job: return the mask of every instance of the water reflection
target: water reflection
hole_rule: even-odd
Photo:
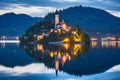
[[[120,48],[120,41],[110,41],[104,40],[106,41],[102,40],[100,42],[98,41],[91,41],[91,47],[94,48]]]
[[[95,42],[91,42],[91,44],[92,48],[90,50],[90,45],[80,44],[67,44],[67,43],[59,45],[51,45],[35,44],[27,45],[25,44],[20,46],[27,52],[25,53],[27,53],[33,58],[37,61],[41,63],[44,63],[45,66],[49,68],[55,69],[56,76],[58,75],[60,71],[62,71],[68,73],[72,75],[77,75],[79,76],[84,75],[88,75],[93,74],[100,73],[104,72],[110,68],[118,64],[120,64],[119,60],[120,54],[117,54],[120,52],[119,50],[120,42],[118,41],[110,41],[107,43],[103,41],[97,42],[99,41],[93,41]],[[110,50],[106,48],[110,48],[112,50]],[[119,48],[116,48],[117,46]],[[114,46],[115,48],[113,48]]]
[[[118,48],[120,48],[120,41],[118,41]]]
[[[3,42],[1,43],[0,44],[2,48],[5,48],[7,44],[11,44],[11,43],[7,43]],[[13,44],[17,46],[19,46],[19,43],[12,43]]]
[[[82,55],[86,54],[86,53],[89,49],[90,45],[80,44],[74,44],[64,43],[66,44],[54,45],[44,45],[40,44],[32,45],[25,45],[21,47],[24,48],[29,54],[30,55],[37,60],[37,61],[42,62],[48,67],[50,68],[54,67],[55,68],[56,76],[58,75],[58,72],[60,68],[65,67],[63,66],[67,63],[65,62],[69,62],[80,57]]]
[[[4,48],[5,48],[6,44],[7,43],[1,43],[1,47]]]
[[[81,55],[85,53],[87,53],[85,52],[89,49],[87,47],[89,46],[85,47],[87,45],[79,44],[74,44],[70,45],[69,43],[64,43],[66,44],[62,44],[58,46],[54,45],[46,45],[48,46],[43,48],[43,45],[42,44],[38,44],[36,45],[37,49],[37,51],[40,51],[44,53],[48,53],[50,57],[50,58],[54,58],[55,63],[54,61],[55,64],[56,76],[57,76],[59,69],[59,65],[62,65],[62,68],[66,62],[72,60],[70,59],[74,59],[78,57],[80,56],[78,55]],[[86,48],[88,49],[85,49]]]
[[[95,41],[91,41],[91,44],[92,48],[96,48],[97,47],[97,43],[99,42]]]

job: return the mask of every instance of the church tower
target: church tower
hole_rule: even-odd
[[[56,30],[56,26],[59,22],[59,15],[58,10],[56,10],[55,15],[55,28]]]

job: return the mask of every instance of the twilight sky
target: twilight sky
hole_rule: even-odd
[[[10,12],[14,12],[18,14],[20,13],[24,13],[35,17],[37,16],[38,17],[44,17],[48,12],[52,12],[56,10],[56,9],[60,9],[67,8],[73,6],[81,5],[84,6],[99,8],[103,9],[107,11],[116,16],[120,17],[120,0],[0,0],[0,15],[6,13]]]

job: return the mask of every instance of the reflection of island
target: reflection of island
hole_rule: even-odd
[[[65,62],[70,62],[71,60],[78,59],[80,56],[81,55],[85,54],[88,50],[89,49],[89,45],[77,44],[71,44],[71,45],[68,43],[64,43],[66,44],[56,45],[47,45],[37,44],[33,46],[34,45],[26,45],[22,46],[31,56],[37,60],[37,61],[42,62],[47,66],[51,68],[52,68],[54,67],[56,71],[56,76],[57,76],[59,69],[62,70],[61,68],[65,66],[64,65],[67,63]]]
[[[109,49],[105,48],[91,48],[88,52],[89,46],[90,45],[75,44],[69,45],[71,44],[54,45],[49,45],[35,44],[33,45],[21,45],[22,49],[23,47],[27,53],[37,61],[41,63],[43,63],[49,68],[55,68],[56,70],[56,76],[58,73],[58,71],[62,71],[73,75],[77,75],[79,76],[83,75],[87,75],[99,73],[104,72],[110,68],[118,64],[120,64],[120,54],[117,54],[120,52],[119,48],[113,48]],[[87,53],[89,54],[86,54]]]
[[[56,75],[57,76],[59,68],[59,65],[62,65],[62,68],[66,62],[72,60],[70,59],[74,59],[85,53],[86,53],[87,49],[88,51],[89,46],[81,44],[74,44],[70,45],[69,43],[64,43],[66,44],[62,44],[59,46],[54,45],[48,46],[47,46],[43,48],[43,45],[41,44],[37,44],[37,50],[40,51],[44,52],[45,53],[49,53],[50,57],[53,58],[54,58],[55,62],[54,61],[55,65]]]

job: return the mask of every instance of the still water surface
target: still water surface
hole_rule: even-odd
[[[56,45],[44,45],[40,44],[28,45],[21,45],[18,43],[0,43],[0,80],[120,80],[120,41],[102,41],[96,42],[98,41],[93,41],[92,40],[91,45],[73,44],[72,45],[68,44]]]

